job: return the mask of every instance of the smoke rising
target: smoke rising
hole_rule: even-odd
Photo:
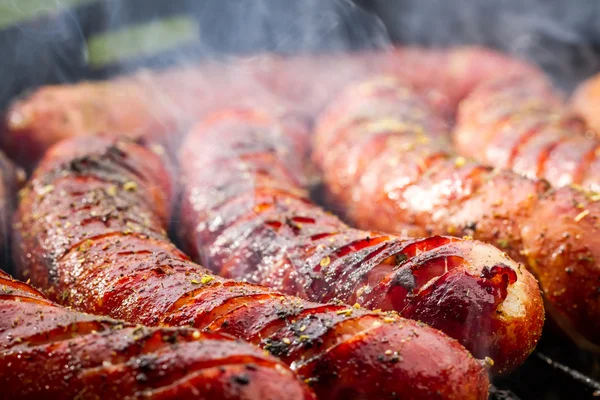
[[[15,24],[5,21],[0,36],[0,45],[4,53],[0,60],[0,103],[5,104],[14,96],[26,89],[48,83],[69,82],[89,78],[101,78],[133,70],[142,66],[161,67],[197,59],[221,59],[232,55],[245,56],[263,52],[292,53],[337,51],[387,47],[391,42],[441,46],[463,44],[480,44],[497,48],[538,63],[564,88],[571,89],[576,82],[600,69],[600,26],[596,22],[600,14],[600,4],[593,0],[510,0],[496,1],[464,0],[405,0],[397,1],[375,0],[298,0],[260,0],[256,1],[192,0],[153,1],[149,0],[84,0],[18,1],[14,0],[3,5],[3,18],[10,14],[15,15]],[[198,23],[197,41],[157,53],[121,61],[101,69],[89,68],[86,41],[95,35],[174,16],[188,16]],[[150,44],[158,39],[149,35],[145,38]]]
[[[0,32],[0,46],[5,53],[0,59],[0,106],[6,105],[10,99],[27,89],[46,84],[77,81],[83,79],[103,78],[143,67],[162,67],[202,59],[218,60],[232,55],[245,56],[263,52],[292,53],[384,47],[390,43],[386,28],[376,14],[364,10],[349,0],[322,1],[318,0],[251,0],[234,1],[212,0],[153,0],[54,0],[43,3],[28,0],[20,2],[15,1],[3,6],[8,13],[14,15],[15,23],[7,22]],[[133,59],[127,58],[99,69],[90,67],[87,41],[95,36],[136,25],[155,22],[166,18],[183,16],[190,18],[198,28],[196,41]],[[139,47],[147,48],[162,38],[146,35]],[[109,43],[107,47],[119,47],[121,43]]]

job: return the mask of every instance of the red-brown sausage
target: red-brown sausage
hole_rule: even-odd
[[[596,74],[579,84],[575,91],[570,98],[570,111],[574,112],[574,114],[582,118],[596,135],[597,137],[600,133],[600,117],[598,114],[598,110],[600,107],[600,74]]]
[[[191,326],[209,331],[228,333],[260,346],[289,364],[302,377],[308,381],[320,398],[335,398],[482,399],[487,397],[487,375],[480,364],[458,343],[436,330],[392,314],[369,312],[338,304],[316,304],[259,286],[218,277],[191,261],[168,241],[164,231],[168,219],[169,187],[168,176],[158,157],[146,148],[127,142],[98,137],[87,137],[60,143],[52,149],[22,193],[17,215],[15,250],[22,271],[53,298],[82,310],[148,325]],[[81,154],[81,149],[87,149],[87,155],[73,158],[72,154]]]
[[[482,83],[460,103],[453,137],[458,153],[497,168],[510,169],[531,178],[544,178],[557,187],[575,184],[594,191],[600,191],[600,141],[592,135],[586,135],[584,124],[571,115],[550,84],[542,78],[534,79],[530,76],[518,76]]]
[[[285,366],[259,349],[226,336],[185,328],[150,328],[73,311],[51,302],[30,285],[17,281],[0,270],[0,399],[12,400],[23,399],[41,400],[78,399],[232,399],[273,399],[306,400],[315,398],[306,386]]]
[[[533,349],[541,334],[544,312],[536,281],[533,276],[491,245],[476,241],[445,237],[406,239],[383,233],[353,229],[309,200],[303,173],[308,138],[300,124],[290,120],[279,121],[258,110],[230,110],[212,115],[194,129],[183,143],[180,161],[185,188],[179,221],[182,241],[191,254],[219,275],[260,284],[313,301],[340,301],[373,309],[395,310],[405,317],[420,320],[445,332],[458,340],[478,358],[492,357],[496,371],[507,371],[522,362]]]
[[[331,96],[351,81],[377,73],[393,74],[425,94],[440,112],[452,114],[458,101],[478,83],[509,73],[538,75],[538,71],[530,65],[496,52],[479,47],[461,47],[447,50],[402,47],[381,51],[340,54],[284,57],[273,55],[259,55],[227,65],[206,63],[189,67],[181,67],[161,72],[143,72],[103,82],[90,82],[67,85],[46,86],[15,102],[7,112],[4,121],[6,131],[0,137],[4,149],[17,161],[28,167],[37,161],[52,144],[66,137],[86,136],[103,132],[118,133],[131,137],[144,137],[148,140],[159,140],[162,144],[173,145],[177,143],[179,130],[209,112],[232,106],[254,106],[260,104],[271,109],[287,109],[313,117],[330,100]]]
[[[439,131],[440,119],[423,105],[416,95],[396,81],[382,78],[352,86],[322,115],[316,131],[314,152],[315,160],[322,170],[327,189],[335,204],[343,206],[347,217],[360,227],[394,232],[410,227],[418,234],[440,234],[467,235],[497,245],[515,259],[523,262],[538,279],[546,301],[546,310],[563,329],[582,346],[596,351],[600,350],[600,216],[600,204],[595,196],[569,187],[552,189],[546,181],[528,179],[510,171],[496,171],[460,157],[453,157],[445,133]]]

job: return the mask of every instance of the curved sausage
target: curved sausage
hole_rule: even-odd
[[[544,316],[542,301],[533,276],[491,245],[472,240],[443,237],[408,239],[377,232],[353,229],[309,200],[303,170],[308,138],[302,124],[289,118],[279,121],[258,110],[231,110],[211,115],[191,132],[182,147],[180,162],[185,188],[179,221],[180,236],[189,253],[220,275],[263,285],[313,301],[339,301],[372,309],[395,310],[405,317],[420,320],[456,338],[478,358],[492,357],[495,371],[504,372],[518,365],[530,354],[541,334]]]
[[[15,250],[21,271],[53,298],[78,309],[147,325],[190,326],[208,331],[227,333],[253,343],[279,357],[308,382],[320,398],[400,398],[415,399],[486,398],[488,382],[486,371],[459,343],[424,325],[389,314],[369,312],[338,304],[319,304],[284,295],[265,287],[225,279],[192,262],[167,239],[164,229],[169,218],[170,182],[158,156],[147,149],[132,143],[97,136],[62,142],[52,149],[22,193],[17,215]],[[87,154],[73,158],[72,154],[81,154],[81,149],[87,149]]]
[[[516,76],[499,80],[482,83],[460,103],[456,125],[453,134],[454,142],[459,153],[496,168],[511,169],[530,178],[544,178],[557,187],[575,184],[594,191],[600,191],[600,141],[592,135],[585,135],[585,124],[571,115],[549,82],[541,78],[533,80],[531,76]]]
[[[30,285],[14,280],[0,270],[0,382],[0,399],[115,399],[245,399],[305,399],[314,399],[312,393],[281,363],[254,347],[226,336],[185,328],[150,328],[73,311],[51,302]]]
[[[528,179],[510,171],[496,171],[461,157],[454,157],[438,116],[431,112],[415,94],[393,79],[380,78],[352,86],[320,117],[314,140],[314,158],[322,170],[327,190],[335,204],[343,206],[348,219],[362,228],[387,230],[391,232],[411,228],[413,234],[438,234],[467,235],[494,244],[525,265],[538,278],[549,315],[583,348],[600,351],[600,237],[599,233],[600,204],[595,196],[569,186],[553,190],[546,181]]]
[[[596,137],[600,132],[600,118],[597,111],[600,107],[600,74],[596,74],[579,84],[570,98],[570,110],[580,117],[584,119],[590,128],[595,131]]]

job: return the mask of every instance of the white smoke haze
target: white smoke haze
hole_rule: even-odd
[[[497,48],[538,63],[548,71],[561,87],[569,90],[581,79],[600,69],[600,25],[596,23],[600,14],[600,4],[593,0],[508,0],[498,1],[476,0],[354,0],[235,0],[179,0],[161,1],[139,0],[12,0],[0,3],[0,45],[5,52],[0,61],[0,105],[5,105],[12,97],[26,89],[47,83],[68,82],[92,78],[102,78],[148,66],[155,68],[190,62],[200,59],[223,60],[232,56],[245,57],[266,52],[287,54],[344,51],[369,48],[387,48],[391,43],[442,46],[462,44],[481,44]],[[127,59],[102,69],[89,68],[86,41],[95,35],[165,18],[186,16],[194,20],[198,27],[197,40],[169,50],[131,60]],[[151,34],[142,37],[139,47],[147,47],[160,40]]]

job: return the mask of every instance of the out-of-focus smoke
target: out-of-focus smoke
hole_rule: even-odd
[[[23,18],[26,12],[19,1],[15,0],[10,4],[3,4],[3,16],[5,20],[0,31],[0,50],[3,54],[0,58],[0,105],[3,105],[20,90],[48,82],[54,82],[81,78],[84,64],[81,53],[81,49],[85,41],[83,33],[80,29],[81,23],[72,10],[65,7],[61,7],[59,2],[49,0],[44,7],[37,7],[28,10],[30,20],[21,20],[11,25],[5,14],[11,12],[14,18]]]
[[[380,47],[390,44],[386,29],[375,14],[367,12],[349,0],[324,1],[320,0],[124,0],[49,0],[45,3],[34,0],[14,1],[4,7],[15,15],[16,21],[13,25],[6,23],[0,31],[0,48],[3,52],[0,63],[0,106],[6,104],[8,99],[24,89],[50,83],[75,81],[86,78],[100,78],[144,66],[159,67],[202,58],[218,59],[230,55],[246,55],[261,52],[293,53]],[[90,67],[87,43],[89,39],[107,32],[122,30],[166,19],[181,17],[190,19],[197,28],[197,40],[138,57],[129,57],[100,69]],[[133,46],[147,49],[163,39],[159,29],[155,34],[140,35],[135,39],[141,42]],[[107,42],[106,50],[114,51],[124,43]],[[97,50],[103,46],[96,45],[92,50]],[[33,14],[24,19],[23,14]]]
[[[87,78],[101,78],[145,66],[160,67],[183,61],[206,58],[217,59],[232,55],[244,56],[261,52],[296,53],[385,47],[391,42],[443,46],[467,43],[485,45],[504,50],[536,62],[546,69],[562,87],[569,89],[582,78],[600,69],[600,4],[595,0],[505,0],[499,1],[457,0],[186,0],[11,0],[0,5],[0,48],[3,52],[0,62],[0,106],[25,89],[47,83],[74,81]],[[90,68],[87,44],[89,39],[105,32],[123,30],[130,26],[179,17],[192,18],[198,39],[156,52],[144,52],[140,57],[130,57],[102,68]],[[161,39],[162,33],[140,35],[142,42],[139,47],[146,49]],[[18,16],[28,14],[28,18],[17,18],[12,26],[5,16],[11,13]],[[106,48],[119,45],[111,42]]]

